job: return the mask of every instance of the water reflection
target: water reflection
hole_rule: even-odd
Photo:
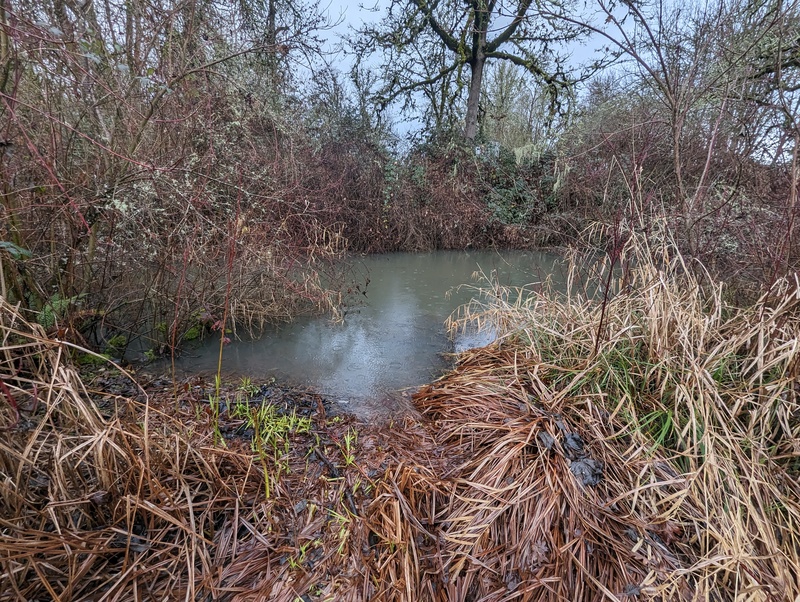
[[[224,349],[223,369],[227,374],[247,375],[255,380],[273,376],[298,384],[308,385],[336,398],[359,399],[380,397],[387,392],[421,385],[433,379],[449,365],[443,354],[453,350],[453,344],[446,335],[443,322],[457,307],[468,302],[475,294],[475,289],[459,285],[474,284],[473,275],[477,270],[489,274],[494,270],[501,284],[517,286],[540,282],[552,272],[559,259],[558,255],[534,252],[436,252],[423,254],[390,254],[359,259],[353,268],[370,281],[360,304],[349,307],[343,323],[332,323],[328,317],[303,318],[291,324],[269,330],[258,341],[236,342]],[[212,344],[180,358],[179,369],[189,372],[215,372],[218,346]],[[462,336],[456,343],[457,349],[489,343],[490,336],[484,333],[472,338]]]

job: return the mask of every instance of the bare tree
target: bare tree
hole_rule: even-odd
[[[564,18],[574,25],[587,28],[606,41],[624,58],[619,69],[633,86],[661,103],[663,119],[668,128],[675,189],[675,203],[679,206],[690,250],[698,251],[697,223],[715,209],[707,207],[711,171],[723,147],[727,153],[762,160],[755,154],[775,142],[767,140],[775,124],[774,115],[764,109],[785,86],[774,86],[768,91],[768,75],[791,65],[791,45],[784,36],[782,45],[772,41],[797,5],[796,1],[785,3],[781,1],[754,3],[743,0],[722,0],[700,4],[659,0],[640,2],[597,0],[598,16],[592,20],[552,14],[553,18]],[[779,45],[783,47],[782,62],[774,60]],[[718,202],[725,203],[732,198],[729,194]]]
[[[383,53],[385,84],[378,94],[379,104],[384,106],[399,97],[408,97],[416,92],[438,86],[442,89],[455,78],[456,94],[448,85],[444,96],[459,97],[462,89],[467,89],[464,120],[464,136],[471,141],[478,134],[479,108],[486,63],[493,60],[503,61],[525,70],[549,93],[551,112],[556,112],[570,92],[576,78],[568,73],[563,60],[557,53],[560,46],[579,37],[583,29],[567,21],[551,17],[566,10],[560,2],[534,2],[527,0],[512,2],[493,0],[393,0],[387,15],[379,26],[361,29],[360,54],[379,51]],[[465,71],[469,72],[468,83],[463,76]]]
[[[255,49],[251,56],[259,65],[260,76],[267,78],[267,84],[274,94],[290,83],[290,77],[292,73],[291,61],[303,56],[309,63],[320,53],[323,43],[320,34],[334,25],[321,9],[318,3],[301,0],[238,0],[238,18],[241,23],[241,34],[246,38],[242,41]]]
[[[485,138],[497,141],[504,147],[518,149],[525,147],[529,150],[542,151],[552,137],[548,135],[552,125],[547,118],[547,96],[536,83],[526,76],[526,72],[515,68],[512,64],[505,62],[498,62],[488,68],[481,104],[486,110],[480,127]]]

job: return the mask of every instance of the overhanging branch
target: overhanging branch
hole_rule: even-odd
[[[385,108],[385,106],[400,96],[422,87],[436,83],[455,70],[460,64],[458,61],[448,67],[443,69],[437,74],[425,79],[412,82],[393,89],[384,96],[381,96],[377,99],[381,109]]]
[[[486,53],[497,51],[499,47],[510,39],[524,20],[532,2],[532,0],[522,0],[519,5],[514,19],[510,25],[496,38],[486,45]]]
[[[453,52],[459,53],[459,44],[457,40],[439,24],[438,20],[433,15],[433,10],[437,3],[430,6],[426,0],[412,0],[413,4],[422,11],[425,19],[431,28],[448,48]]]
[[[486,53],[487,58],[494,58],[508,61],[525,69],[532,74],[538,77],[549,85],[554,85],[567,86],[571,83],[565,79],[559,79],[557,75],[546,71],[538,65],[535,61],[528,59],[503,51],[495,51],[490,53]]]

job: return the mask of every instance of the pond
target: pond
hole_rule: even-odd
[[[452,351],[488,344],[492,339],[492,333],[462,334],[451,340],[445,330],[445,321],[457,308],[477,295],[476,273],[493,274],[501,284],[514,286],[535,285],[552,273],[556,286],[565,279],[559,270],[561,257],[554,253],[510,251],[499,252],[487,251],[474,252],[440,251],[420,254],[396,253],[353,259],[353,270],[361,279],[364,292],[359,303],[349,306],[342,322],[333,322],[329,316],[303,317],[289,324],[269,328],[258,340],[234,342],[224,348],[223,371],[226,376],[247,376],[255,382],[272,377],[291,384],[309,386],[338,401],[357,405],[359,401],[381,399],[394,392],[413,389],[434,379],[452,364]],[[219,344],[213,341],[198,349],[187,352],[176,362],[179,371],[216,373]]]

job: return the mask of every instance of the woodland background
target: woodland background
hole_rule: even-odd
[[[722,0],[707,3],[600,1],[587,5],[579,3],[394,0],[381,6],[373,22],[349,28],[336,56],[328,54],[335,19],[311,2],[281,0],[208,1],[0,0],[0,168],[2,293],[48,329],[70,330],[86,344],[124,346],[132,334],[149,333],[158,352],[229,320],[248,327],[341,303],[337,259],[345,253],[568,245],[593,221],[647,233],[655,219],[664,217],[681,251],[734,284],[731,294],[747,296],[797,267],[800,16],[797,2]],[[596,243],[610,253],[623,243],[612,235]],[[567,56],[583,45],[588,59],[579,63]]]

